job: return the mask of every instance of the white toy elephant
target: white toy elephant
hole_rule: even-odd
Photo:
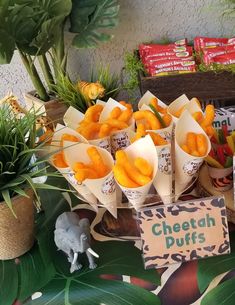
[[[80,219],[79,216],[74,212],[64,212],[57,218],[55,226],[54,236],[54,240],[59,250],[61,250],[66,253],[68,257],[68,261],[71,263],[70,272],[71,273],[82,268],[82,265],[77,262],[78,258],[78,254],[86,252],[87,257],[89,262],[89,268],[92,269],[96,268],[97,265],[95,264],[93,256],[99,257],[90,247],[90,227],[88,218]]]

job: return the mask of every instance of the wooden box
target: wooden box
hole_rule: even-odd
[[[196,97],[204,104],[211,103],[218,107],[225,106],[235,105],[235,74],[225,71],[217,73],[211,71],[207,72],[199,72],[183,74],[164,76],[146,77],[143,73],[139,73],[139,86],[142,95],[148,90],[160,99],[167,104],[171,103],[175,99],[184,93],[188,96],[188,98]]]

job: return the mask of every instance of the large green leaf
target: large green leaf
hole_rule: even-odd
[[[108,40],[113,37],[102,30],[106,29],[111,28],[116,26],[118,22],[118,18],[119,6],[117,0],[73,0],[73,6],[72,11],[70,15],[70,19],[71,25],[70,31],[74,33],[79,33],[74,38],[73,45],[78,48],[92,47],[96,47],[99,42],[104,42]]]
[[[224,305],[234,305],[235,295],[235,288],[234,290],[235,284],[235,278],[233,278],[231,279],[226,281],[221,284],[213,289],[208,293],[205,295],[201,302],[201,305],[217,305],[215,304]]]
[[[0,261],[0,304],[8,305],[12,305],[17,296],[18,286],[18,278],[16,265],[14,261],[10,261]]]
[[[154,283],[159,285],[159,276],[155,270],[151,270],[145,271],[143,267],[143,262],[141,256],[141,252],[130,242],[97,242],[92,247],[100,256],[97,269],[92,270],[85,268],[72,274],[69,273],[69,264],[65,256],[59,252],[53,257],[57,268],[57,273],[54,279],[47,284],[41,291],[43,296],[37,300],[26,302],[26,304],[38,305],[44,304],[53,305],[51,304],[64,305],[91,305],[89,304],[98,305],[102,303],[108,305],[127,305],[125,304],[141,305],[145,304],[152,305],[157,305],[161,303],[156,295],[141,288],[121,281],[107,280],[100,278],[101,274],[129,275],[137,277]],[[84,265],[87,265],[86,258],[83,255],[81,261]]]
[[[232,249],[232,253],[228,255],[224,255],[206,259],[199,260],[198,263],[198,271],[197,275],[198,281],[198,286],[201,293],[205,290],[213,279],[217,276],[225,272],[235,268],[235,236],[234,234],[230,237],[230,241]]]
[[[15,42],[14,40],[5,30],[0,28],[0,64],[3,64],[10,63],[11,60],[14,53],[15,46]]]

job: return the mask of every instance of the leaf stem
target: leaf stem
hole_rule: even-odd
[[[46,56],[45,54],[38,56],[38,60],[42,70],[45,80],[50,91],[52,90],[52,86],[55,84],[51,69]]]

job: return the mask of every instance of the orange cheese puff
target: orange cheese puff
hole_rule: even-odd
[[[113,127],[112,129],[111,127],[110,134],[120,130],[118,127]]]
[[[215,136],[216,135],[216,131],[214,127],[211,125],[210,125],[206,127],[205,130],[206,134],[210,137]]]
[[[94,139],[96,138],[98,133],[99,133],[101,126],[101,124],[92,122],[90,124],[85,127],[87,128],[84,128],[80,129],[80,133],[88,140]]]
[[[82,162],[76,162],[75,164],[74,162],[73,168],[74,172],[76,172],[80,170],[81,169],[87,168],[87,165]]]
[[[98,173],[93,169],[89,168],[84,168],[82,169],[81,169],[75,173],[75,177],[77,181],[81,183],[82,182],[86,179],[88,178],[89,179],[98,179],[99,177]]]
[[[198,111],[199,112],[194,112],[192,115],[195,120],[200,124],[200,123],[203,119],[203,115],[202,112]]]
[[[128,123],[131,118],[133,113],[131,109],[126,109],[125,111],[124,109],[118,118],[119,121],[126,122],[128,125]]]
[[[110,113],[108,118],[111,119],[117,119],[119,117],[122,112],[122,110],[118,107],[114,107]]]
[[[117,127],[119,129],[124,129],[128,127],[128,125],[124,122],[122,122],[116,119],[107,119],[105,123],[109,124],[112,128],[115,127]]]
[[[167,113],[163,115],[162,118],[164,122],[167,127],[171,124],[172,118],[173,117],[169,114]]]
[[[87,149],[87,153],[89,157],[91,160],[92,164],[92,168],[98,173],[99,177],[104,177],[108,172],[109,171],[107,167],[104,163],[102,157],[95,146],[92,146]]]
[[[157,111],[158,105],[158,99],[156,97],[152,97],[150,100],[149,104],[152,105]]]
[[[101,125],[98,136],[100,137],[98,138],[103,138],[108,136],[110,133],[112,129],[111,128],[109,124],[105,124],[105,123]]]
[[[152,130],[156,130],[161,128],[161,125],[159,121],[152,111],[146,110],[142,110],[134,113],[133,115],[136,121],[137,120],[141,120],[145,119],[149,124],[150,125]]]
[[[210,125],[212,125],[213,121],[214,121],[215,111],[214,106],[209,104],[209,105],[206,106],[205,112],[205,116],[201,123],[201,127],[204,128]]]
[[[190,150],[186,144],[182,144],[184,145],[181,145],[182,151],[183,149],[186,153],[190,154]]]
[[[188,132],[186,138],[186,144],[190,151],[190,152],[195,151],[197,150],[196,135],[196,134],[192,132]]]
[[[137,127],[141,124],[143,124],[146,131],[147,130],[151,130],[151,127],[149,123],[145,120],[137,120],[136,123]]]
[[[196,102],[200,109],[202,109],[201,106],[201,104],[199,100],[197,100],[199,99],[195,97],[191,99],[192,102],[192,99],[195,103]]]
[[[136,159],[135,157],[134,164],[135,166],[141,173],[142,174],[146,176],[152,177],[153,168],[152,167],[149,163],[148,161],[141,157],[137,157]]]
[[[103,106],[98,104],[94,105],[88,108],[84,116],[84,120],[86,121],[93,122],[98,122],[100,114],[103,109]]]
[[[132,105],[128,103],[127,103],[124,101],[119,101],[120,104],[131,110],[133,110],[132,107]]]
[[[202,134],[198,134],[196,135],[197,151],[198,151],[200,156],[204,156],[206,154],[208,146],[207,148],[207,141],[206,137]]]
[[[75,136],[70,134],[66,134],[66,133],[61,136],[61,141],[66,141],[77,142],[80,140]]]
[[[151,178],[140,173],[138,169],[133,165],[131,163],[126,153],[122,150],[118,150],[115,155],[117,163],[118,164],[122,165],[125,171],[130,178],[132,180],[136,183],[142,186],[146,184],[151,181]]]
[[[64,168],[68,167],[68,166],[64,159],[63,152],[62,152],[55,154],[53,157],[53,162],[56,167],[60,168]]]
[[[131,141],[132,143],[145,136],[146,134],[146,130],[144,124],[141,123],[137,125],[137,128],[135,136],[131,139]]]
[[[197,151],[192,151],[190,154],[197,157],[200,157],[200,153]]]
[[[153,132],[148,132],[148,133],[151,137],[155,145],[158,146],[165,145],[169,143],[162,137],[160,135]]]
[[[117,164],[113,166],[113,171],[115,179],[117,180],[119,184],[125,187],[130,188],[135,188],[141,186],[139,185],[130,179],[123,167],[119,164]]]
[[[180,109],[175,112],[174,115],[175,117],[179,118],[184,110],[186,105],[183,105]]]

